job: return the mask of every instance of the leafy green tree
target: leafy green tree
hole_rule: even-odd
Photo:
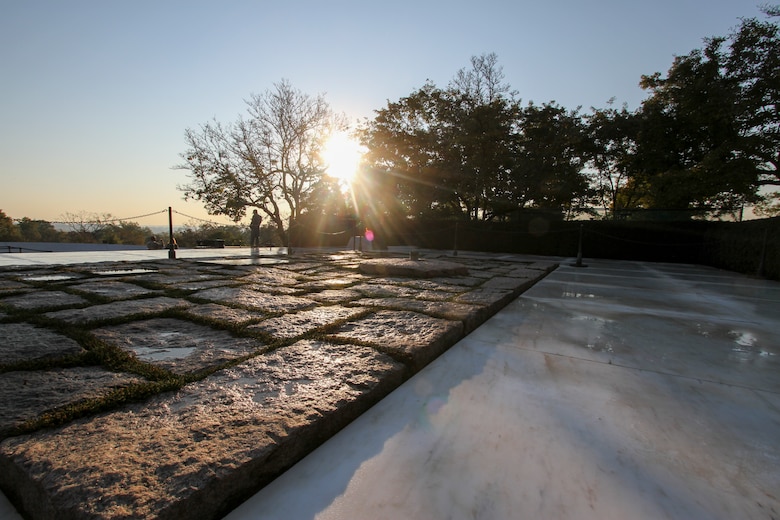
[[[0,240],[9,241],[19,241],[21,237],[19,231],[15,225],[12,218],[8,216],[0,209]]]
[[[198,241],[207,240],[224,240],[226,245],[234,246],[249,245],[249,229],[241,226],[220,225],[205,223],[195,228],[184,228],[177,233],[177,241],[181,247],[195,247]]]
[[[493,53],[471,58],[471,67],[459,70],[447,91],[449,106],[442,112],[449,131],[442,148],[447,152],[447,170],[455,172],[454,185],[459,188],[459,202],[471,219],[490,220],[512,208],[503,188],[509,183],[512,172],[516,165],[515,140],[518,131],[517,123],[520,112],[519,104],[514,98],[515,94],[504,81],[503,69],[497,65],[497,56]]]
[[[777,23],[753,19],[743,20],[738,29],[733,32],[730,38],[730,50],[725,63],[726,73],[737,82],[740,90],[737,122],[741,135],[744,139],[742,152],[750,158],[755,166],[757,175],[757,184],[761,186],[776,187],[780,186],[780,28]],[[780,6],[766,6],[763,11],[769,17],[775,18],[780,17]]]
[[[60,233],[54,227],[51,223],[41,220],[34,220],[24,217],[19,221],[17,225],[22,241],[31,242],[55,242],[59,240]]]
[[[371,167],[372,183],[381,186],[382,205],[409,216],[450,215],[486,220],[494,218],[504,195],[497,187],[505,180],[513,166],[514,135],[518,109],[494,54],[471,58],[471,67],[460,70],[447,89],[440,89],[429,82],[424,87],[377,112],[377,117],[362,129],[362,139],[369,151],[367,157]],[[399,204],[395,207],[386,197],[391,193],[396,196]]]
[[[419,90],[377,112],[377,117],[363,128],[362,136],[374,174],[393,178],[392,189],[385,187],[383,194],[393,193],[408,216],[453,215],[476,220],[502,219],[512,212],[525,207],[550,208],[565,211],[585,202],[588,195],[587,179],[583,174],[586,135],[578,111],[568,111],[553,103],[522,108],[507,83],[494,53],[471,58],[471,68],[461,69],[446,89],[442,90],[429,83]]]
[[[729,38],[720,37],[705,39],[705,47],[676,58],[665,78],[658,73],[643,77],[641,85],[651,92],[638,113],[639,121],[632,188],[643,191],[642,206],[652,208],[681,209],[707,209],[719,213],[736,211],[745,204],[759,201],[758,189],[765,185],[780,186],[777,167],[780,144],[780,114],[777,107],[780,100],[780,43],[777,24],[746,19]]]
[[[143,227],[134,222],[120,221],[107,224],[105,227],[95,234],[95,238],[98,242],[114,244],[139,245],[143,245],[153,233],[149,227]]]
[[[732,202],[729,196],[747,188],[743,160],[735,151],[739,138],[734,109],[738,99],[738,92],[735,83],[723,75],[722,39],[710,39],[704,51],[696,50],[687,55],[676,58],[665,79],[657,73],[643,78],[641,85],[653,93],[643,103],[637,151],[638,179],[644,181],[648,189],[644,199],[647,206],[669,209],[688,209],[699,206],[710,207]]]
[[[771,192],[763,197],[756,205],[755,209],[755,213],[760,216],[765,216],[769,217],[773,216],[780,215],[780,192]]]
[[[215,121],[185,131],[186,151],[180,155],[185,161],[176,168],[189,171],[190,184],[178,187],[185,193],[185,198],[203,201],[208,212],[214,215],[226,215],[237,222],[246,215],[246,207],[258,207],[273,222],[285,244],[289,245],[288,230],[306,210],[311,194],[325,172],[320,152],[324,142],[331,132],[344,126],[343,119],[336,118],[322,96],[311,97],[293,88],[289,82],[283,80],[272,89],[247,99],[247,115],[238,119],[235,123],[224,125]]]
[[[518,165],[511,178],[510,190],[514,195],[517,207],[531,207],[560,210],[566,212],[575,211],[577,207],[584,204],[588,196],[588,181],[583,171],[587,149],[585,128],[577,110],[569,111],[554,103],[546,103],[540,106],[530,103],[523,109],[519,123],[520,132],[517,137],[517,159]]]
[[[606,109],[593,109],[592,114],[584,118],[587,135],[585,142],[591,188],[596,201],[609,215],[615,216],[622,210],[634,207],[638,204],[640,196],[635,186],[631,184],[633,154],[635,150],[637,134],[636,117],[624,107],[619,110],[611,107]]]
[[[417,217],[436,211],[459,210],[454,187],[448,186],[444,161],[442,125],[439,115],[444,103],[441,99],[444,94],[430,82],[420,89],[396,102],[389,102],[385,108],[378,110],[375,119],[367,123],[360,132],[362,142],[367,148],[366,160],[370,165],[366,172],[366,177],[357,188],[360,195],[359,205],[368,207],[374,213],[384,210],[394,218],[402,218],[406,215]]]

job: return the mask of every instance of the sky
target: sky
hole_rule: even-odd
[[[224,217],[209,216],[198,201],[184,201],[180,186],[188,183],[187,172],[175,169],[185,148],[184,132],[214,119],[227,124],[245,112],[245,99],[270,89],[283,78],[308,95],[322,94],[335,112],[342,112],[354,123],[373,118],[376,110],[414,92],[428,81],[445,88],[460,69],[470,67],[470,57],[495,52],[507,82],[523,102],[555,102],[569,109],[605,108],[611,97],[633,111],[647,95],[638,85],[642,75],[668,71],[675,56],[703,47],[703,38],[728,35],[741,18],[762,17],[759,6],[764,0],[471,0],[317,1],[219,0],[0,0],[0,210],[10,217],[58,222],[68,215],[108,214],[149,227],[168,223],[167,207],[173,208],[174,225],[231,222]]]

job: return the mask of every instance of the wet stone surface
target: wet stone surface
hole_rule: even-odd
[[[12,296],[2,299],[2,304],[18,309],[24,309],[28,310],[86,304],[89,301],[79,296],[60,291],[39,291],[35,292],[31,291],[17,296]]]
[[[351,289],[345,289],[335,290],[327,289],[318,292],[315,294],[309,294],[308,297],[316,301],[324,303],[343,303],[355,300],[361,297],[361,293]]]
[[[2,341],[0,345],[0,365],[12,365],[19,362],[59,358],[83,353],[85,350],[79,343],[72,339],[44,328],[25,323],[0,323],[0,337]],[[1,313],[0,318],[5,317]]]
[[[72,285],[71,288],[79,292],[97,295],[113,299],[129,299],[138,296],[152,294],[156,292],[139,286],[134,284],[120,281],[95,281]]]
[[[136,518],[183,519],[198,511],[198,518],[219,518],[373,405],[556,266],[533,260],[427,256],[425,275],[406,271],[410,259],[390,256],[372,259],[355,252],[297,254],[291,257],[193,261],[116,263],[0,270],[0,332],[6,340],[0,347],[0,487],[27,519]],[[371,260],[382,266],[381,273],[360,268]]]
[[[167,369],[174,373],[184,374],[194,372],[223,364],[233,359],[247,355],[264,347],[262,343],[252,338],[234,338],[227,331],[214,329],[182,320],[158,318],[138,321],[118,326],[95,329],[92,333],[100,339],[132,354],[141,361]]]
[[[0,279],[0,295],[4,292],[8,293],[13,292],[29,289],[30,287],[29,285],[12,280],[6,280]]]
[[[190,316],[211,321],[226,323],[233,325],[241,325],[260,318],[260,315],[256,312],[238,308],[233,308],[218,304],[205,304],[186,308],[186,313]]]
[[[3,405],[0,409],[0,435],[7,436],[26,421],[38,418],[43,414],[67,405],[88,399],[96,399],[118,389],[144,382],[142,378],[128,374],[115,373],[98,367],[76,367],[69,368],[34,371],[15,371],[0,373],[0,399]]]
[[[124,319],[129,316],[159,313],[170,309],[185,308],[193,304],[180,298],[157,297],[153,298],[114,302],[75,309],[68,309],[46,313],[47,318],[75,324],[83,324],[105,320],[118,319]],[[0,304],[4,303],[0,299]]]
[[[277,338],[288,339],[300,336],[318,328],[346,320],[361,313],[365,310],[360,307],[325,306],[268,319],[256,325],[250,326],[248,330],[260,330]]]
[[[382,308],[396,310],[407,310],[449,320],[462,322],[466,332],[470,332],[486,319],[482,308],[476,305],[454,302],[428,301],[421,299],[389,298],[360,299],[353,303],[372,308]]]
[[[408,364],[414,371],[418,371],[462,337],[463,326],[461,322],[435,318],[414,312],[404,311],[380,311],[372,315],[346,324],[334,332],[333,337],[341,340],[351,340],[368,343],[376,348],[384,351]]]
[[[411,259],[379,258],[364,261],[359,264],[359,268],[360,272],[366,274],[407,276],[419,278],[428,278],[444,276],[464,276],[468,274],[468,268],[462,264],[438,259]]]
[[[253,310],[257,310],[269,313],[286,313],[314,306],[316,302],[308,299],[286,295],[269,294],[257,287],[250,286],[248,287],[226,287],[209,289],[193,293],[193,297],[225,304],[240,306]]]
[[[126,406],[87,420],[78,420],[58,430],[11,438],[4,441],[0,471],[8,470],[8,461],[14,461],[14,470],[41,484],[50,502],[33,504],[37,518],[210,518],[226,512],[220,508],[220,498],[247,495],[304,456],[309,445],[321,443],[402,381],[406,367],[369,348],[314,342],[301,342],[224,370],[175,392],[161,395],[145,403]],[[56,472],[50,466],[37,463],[41,460],[56,460]]]

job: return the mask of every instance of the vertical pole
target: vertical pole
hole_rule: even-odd
[[[172,216],[172,211],[171,207],[168,207],[169,221],[169,248],[168,259],[175,259],[176,255],[174,245],[173,231]]]
[[[763,242],[762,247],[760,258],[759,265],[757,272],[757,276],[762,277],[764,276],[765,264],[766,253],[768,238],[768,228],[766,228],[764,232]]]
[[[578,250],[576,263],[573,265],[576,267],[586,267],[586,265],[583,265],[582,260],[583,231],[584,225],[581,223],[580,228],[578,246]]]

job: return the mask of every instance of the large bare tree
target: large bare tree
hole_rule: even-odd
[[[221,124],[215,120],[185,132],[187,149],[181,156],[185,162],[175,167],[189,171],[190,184],[178,187],[185,193],[185,199],[201,200],[210,214],[228,216],[237,222],[245,216],[248,207],[257,207],[274,223],[285,245],[290,245],[290,230],[306,208],[310,197],[322,177],[325,167],[320,154],[323,143],[341,121],[333,113],[322,95],[311,97],[292,87],[288,80],[283,80],[260,95],[254,94],[246,101],[247,114],[231,124]]]

